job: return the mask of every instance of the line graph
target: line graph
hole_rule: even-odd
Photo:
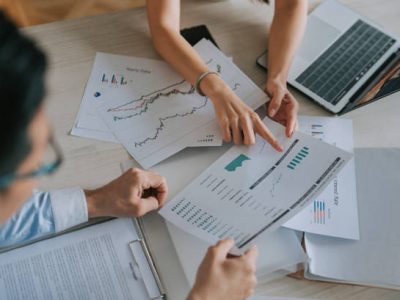
[[[145,138],[145,139],[139,142],[135,142],[134,145],[135,147],[139,147],[152,140],[156,140],[158,137],[160,132],[164,129],[165,125],[165,123],[167,120],[176,118],[180,117],[182,118],[193,114],[198,110],[206,106],[208,102],[208,98],[205,98],[205,100],[203,104],[199,106],[194,106],[191,111],[181,114],[177,113],[174,115],[172,115],[160,118],[159,119],[160,124],[159,125],[156,129],[155,133],[153,136]]]
[[[154,103],[157,100],[163,97],[168,97],[176,95],[190,95],[195,93],[195,88],[191,85],[184,79],[177,82],[161,88],[157,90],[141,96],[136,99],[128,101],[128,102],[113,108],[109,108],[106,112],[113,113],[134,111],[138,110],[137,112],[130,114],[122,116],[114,116],[113,118],[115,122],[131,118],[142,115],[148,111],[150,105]],[[216,70],[220,75],[222,68],[218,63],[216,66]],[[210,65],[213,61],[212,57],[205,64]]]
[[[272,186],[270,190],[270,194],[273,199],[275,196],[275,190],[276,188],[279,184],[282,178],[282,174],[281,173],[277,176],[276,177],[272,183]]]
[[[142,146],[148,142],[153,141],[157,139],[160,133],[165,127],[165,122],[168,120],[176,118],[183,118],[193,114],[199,110],[207,106],[209,98],[208,97],[204,97],[204,101],[201,105],[197,106],[193,106],[190,111],[183,113],[177,113],[165,117],[161,117],[157,120],[159,120],[159,125],[155,130],[155,132],[153,136],[146,137],[146,138],[138,142],[134,142],[134,147],[138,147]],[[232,89],[233,91],[237,90],[240,86],[240,83],[235,83]]]
[[[119,66],[111,71],[101,69],[97,78],[103,80],[102,75],[106,74],[104,80],[112,81],[112,74],[123,74],[124,78],[115,77],[113,81],[128,83],[122,88],[101,90],[102,101],[94,105],[94,110],[98,111],[106,126],[114,136],[145,169],[186,148],[200,145],[199,141],[211,135],[216,138],[208,144],[217,146],[222,139],[219,133],[218,123],[215,119],[215,111],[210,98],[198,94],[190,82],[186,81],[165,62],[138,58],[126,58],[122,59],[114,57],[107,58],[107,65]],[[260,89],[226,57],[205,40],[195,47],[202,58],[206,63],[208,70],[218,72],[223,81],[244,101],[251,107],[255,108],[265,102],[266,97]],[[149,73],[135,72],[126,73],[127,67],[131,68],[151,70]],[[97,88],[90,92],[92,97]],[[109,62],[111,58],[116,61]]]
[[[184,96],[193,95],[196,93],[194,86],[190,85],[185,79],[181,79],[181,80],[145,94],[127,102],[107,109],[107,113],[112,114],[112,118],[114,122],[118,122],[134,118],[142,115],[148,112],[152,104],[164,97],[166,98],[178,95]],[[142,147],[148,142],[157,140],[160,134],[166,127],[166,123],[170,120],[178,118],[184,118],[194,114],[198,111],[206,107],[209,101],[208,97],[201,97],[205,99],[200,104],[189,107],[186,112],[177,112],[164,116],[160,116],[158,119],[158,124],[155,128],[152,134],[140,140],[136,140],[132,144],[135,148]],[[222,67],[219,63],[213,66],[220,75],[222,72]],[[235,82],[231,90],[235,91],[240,87],[240,83]],[[213,60],[212,58],[205,63],[209,66],[213,61]]]
[[[186,85],[188,83],[184,80],[173,84],[163,88],[141,96],[140,98],[132,100],[122,105],[112,108],[108,109],[107,112],[119,112],[134,111],[140,109],[138,112],[125,116],[114,116],[114,121],[124,120],[125,119],[134,117],[140,115],[144,113],[149,109],[149,105],[153,103],[158,99],[162,97],[168,97],[174,95],[188,95],[192,94],[196,91],[193,86],[186,90],[181,91],[178,87]],[[133,108],[128,106],[132,104],[137,104]],[[138,104],[135,103],[141,102]]]

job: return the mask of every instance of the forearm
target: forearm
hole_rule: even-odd
[[[268,80],[278,80],[286,82],[288,72],[294,55],[301,41],[305,28],[307,16],[307,0],[277,0],[275,10],[273,21],[271,25],[268,44]]]
[[[154,34],[153,38],[155,47],[158,52],[165,60],[167,62],[190,83],[194,84],[199,74],[200,74],[208,70],[208,66],[203,61],[196,51],[193,48],[180,34],[180,33],[170,29],[159,29]]]
[[[44,236],[59,232],[81,223],[86,222],[88,218],[86,202],[82,189],[77,188],[57,190],[47,192],[35,191],[30,198],[12,218],[5,223],[0,225],[0,247],[5,247],[38,239]]]
[[[179,17],[180,11],[180,1],[176,0],[160,0],[156,3],[152,1],[147,1],[147,10],[150,29],[154,45],[157,51],[164,59],[168,63],[191,84],[195,83],[199,75],[210,69],[198,54],[188,42],[181,36],[180,31]],[[206,76],[211,78],[206,78],[202,82],[200,87],[203,93],[212,98],[220,89],[225,88],[224,82],[216,76]]]

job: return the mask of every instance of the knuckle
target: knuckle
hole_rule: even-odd
[[[252,274],[253,273],[253,269],[251,265],[247,264],[244,266],[244,272],[248,275]]]
[[[132,173],[136,174],[140,172],[140,169],[136,167],[133,167],[130,169]]]
[[[212,256],[216,253],[217,246],[210,246],[208,249],[208,253]]]
[[[224,117],[225,118],[221,118],[220,121],[220,125],[223,127],[227,127],[229,125],[229,121],[228,119]]]
[[[141,170],[138,168],[134,167],[130,169],[130,172],[134,178],[138,178],[140,174]]]
[[[251,112],[250,115],[251,120],[254,121],[258,121],[260,119],[258,114],[255,112]]]
[[[239,116],[235,114],[236,115],[232,115],[230,118],[230,122],[233,124],[237,124],[239,121]]]

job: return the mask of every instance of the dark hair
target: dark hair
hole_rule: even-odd
[[[31,146],[27,133],[27,129],[44,98],[44,75],[46,67],[46,61],[44,53],[29,39],[19,32],[17,28],[4,14],[0,12],[0,176],[7,175],[13,173],[30,152]]]

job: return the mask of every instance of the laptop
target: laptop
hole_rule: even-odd
[[[400,56],[399,41],[395,36],[387,32],[366,18],[358,14],[346,6],[335,0],[325,0],[309,15],[305,34],[301,45],[294,58],[288,77],[288,83],[328,110],[334,113],[342,113],[350,110],[357,105],[358,101],[379,74],[397,64]],[[266,52],[257,59],[257,63],[267,69]]]

